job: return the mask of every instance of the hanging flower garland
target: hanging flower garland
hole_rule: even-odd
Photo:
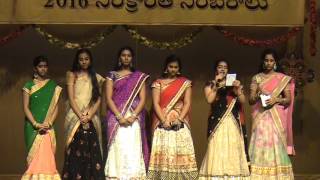
[[[23,26],[19,26],[19,28],[2,37],[0,37],[0,46],[4,45],[11,41],[12,40],[16,39],[17,38],[21,35],[23,34],[24,30],[26,30],[29,25],[25,25]]]
[[[301,29],[300,27],[295,27],[293,28],[288,32],[286,34],[271,38],[272,39],[262,40],[261,40],[240,36],[234,33],[227,30],[220,26],[216,26],[215,28],[227,38],[231,39],[236,42],[242,45],[252,46],[263,47],[270,47],[287,42],[289,39],[297,35],[298,31],[299,33]]]
[[[191,33],[177,40],[172,41],[168,42],[169,41],[164,41],[162,42],[149,39],[149,38],[142,35],[136,30],[135,30],[129,26],[124,26],[124,27],[130,34],[133,39],[137,41],[141,44],[147,47],[160,49],[163,50],[167,50],[165,49],[171,50],[183,47],[193,42],[193,41],[198,34],[199,33],[202,31],[202,28],[199,28],[194,31]]]
[[[309,12],[310,32],[310,44],[309,51],[311,56],[315,56],[317,52],[316,43],[316,38],[317,20],[317,9],[316,0],[310,0],[310,5],[309,3],[310,8]]]
[[[50,43],[64,49],[74,49],[87,48],[91,48],[96,46],[100,43],[109,35],[113,32],[116,27],[117,26],[111,26],[105,29],[103,32],[99,33],[93,38],[85,42],[78,43],[76,42],[71,42],[58,38],[51,34],[47,32],[38,26],[37,25],[33,25],[34,29]]]

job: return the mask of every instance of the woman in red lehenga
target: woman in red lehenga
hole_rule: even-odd
[[[154,110],[152,127],[153,135],[152,148],[148,173],[148,179],[189,179],[187,180],[197,179],[198,174],[193,143],[190,130],[189,116],[191,101],[191,81],[180,75],[181,66],[180,59],[174,55],[170,55],[166,60],[164,71],[162,78],[155,81],[152,85],[153,105]]]

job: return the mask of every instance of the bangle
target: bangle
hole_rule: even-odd
[[[119,114],[118,114],[115,116],[117,120],[119,120],[123,118],[120,112]]]
[[[131,113],[134,118],[137,118],[137,114],[134,112]]]
[[[38,129],[39,127],[39,123],[35,122],[32,122],[32,124],[34,127],[34,128]]]
[[[284,104],[284,98],[278,98],[277,97],[276,102],[280,104]]]

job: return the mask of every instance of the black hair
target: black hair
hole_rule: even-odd
[[[181,60],[177,55],[173,54],[172,54],[168,56],[167,57],[164,63],[163,67],[162,76],[163,78],[167,77],[167,73],[165,73],[169,64],[173,62],[177,62],[177,63],[179,67],[179,71],[181,74],[182,69],[182,65]],[[181,76],[180,74],[177,76]]]
[[[121,48],[120,48],[117,54],[117,56],[113,70],[116,71],[120,70],[121,68],[121,64],[119,64],[119,60],[121,55],[123,51],[127,50],[130,51],[130,52],[132,56],[132,61],[131,59],[132,65],[132,67],[130,67],[130,71],[133,72],[135,71],[135,61],[134,63],[135,54],[133,50],[130,46],[125,46]]]
[[[269,54],[271,54],[272,55],[274,59],[276,64],[276,68],[275,71],[278,72],[282,72],[281,66],[280,66],[279,62],[279,58],[278,54],[276,50],[271,48],[267,48],[269,49],[265,49],[261,54],[260,58],[261,62],[259,67],[259,71],[258,71],[259,73],[264,71],[265,70],[264,66],[265,56]]]
[[[90,64],[87,70],[91,80],[92,86],[92,96],[90,102],[92,104],[96,102],[101,95],[100,94],[99,87],[96,75],[96,73],[93,67],[93,59],[91,51],[88,49],[79,49],[76,53],[74,59],[71,71],[75,73],[80,71],[81,69],[80,63],[79,62],[79,58],[80,54],[85,53],[89,56],[90,60]]]
[[[45,62],[48,66],[48,58],[45,56],[42,55],[35,57],[33,61],[33,67],[35,67],[39,65],[41,61],[42,62]]]
[[[219,59],[215,61],[213,68],[213,73],[215,74],[213,74],[215,77],[217,70],[217,68],[221,62],[225,62],[227,64],[228,72],[230,71],[230,64],[226,59],[222,58],[217,58]]]

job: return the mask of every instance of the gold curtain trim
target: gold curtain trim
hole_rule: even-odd
[[[92,38],[84,42],[79,43],[77,42],[72,42],[68,41],[58,38],[51,34],[47,32],[43,29],[40,27],[36,25],[33,25],[33,28],[50,43],[64,49],[73,49],[88,48],[92,48],[96,46],[102,42],[106,37],[107,36],[111,34],[117,26],[114,25],[105,29],[103,32],[99,33]]]
[[[142,35],[136,30],[129,26],[124,26],[124,27],[130,34],[133,39],[137,41],[142,45],[146,46],[147,47],[154,48],[162,50],[172,50],[183,47],[193,42],[193,41],[196,37],[202,30],[202,28],[201,27],[197,29],[185,36],[176,40],[170,41],[171,42],[167,41],[162,42],[153,40],[147,37]]]
[[[280,95],[280,94],[285,88],[289,82],[290,82],[291,78],[290,76],[285,76],[281,81],[279,84],[279,86],[273,91],[272,95],[274,95],[276,97]]]

